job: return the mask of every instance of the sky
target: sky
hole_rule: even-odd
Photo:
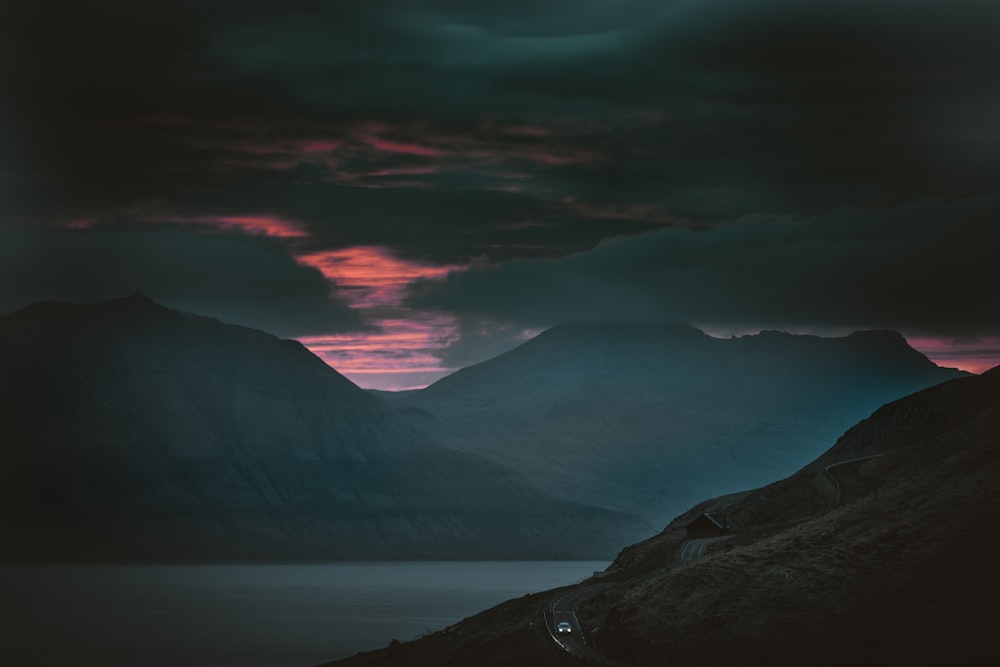
[[[141,291],[165,305],[298,339],[361,387],[411,389],[509,349],[549,326],[568,321],[681,321],[722,336],[774,329],[831,336],[867,328],[895,328],[938,363],[979,372],[1000,362],[1000,3],[983,0],[568,0],[166,1],[11,0],[0,5],[0,314],[41,300],[98,301]]]

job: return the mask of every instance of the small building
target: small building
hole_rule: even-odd
[[[724,516],[721,521],[706,511],[697,517],[687,525],[687,532],[689,536],[709,537],[724,534],[728,532]]]

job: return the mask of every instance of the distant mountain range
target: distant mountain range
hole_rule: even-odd
[[[1000,620],[1000,570],[995,566],[1000,543],[994,529],[1000,518],[1000,367],[979,376],[955,379],[888,404],[847,431],[834,446],[793,475],[758,489],[706,500],[673,520],[661,534],[623,550],[604,576],[579,585],[575,611],[588,642],[606,664],[645,666],[757,665],[834,667],[847,664],[924,666],[997,664],[1000,652],[993,634]],[[553,603],[568,598],[566,588],[509,601],[424,638],[336,662],[344,667],[383,665],[457,667],[464,665],[527,664],[552,667],[582,664],[555,645],[547,625]],[[729,525],[698,559],[684,559],[689,546],[701,537],[687,530],[705,513]]]
[[[555,497],[524,482],[517,473],[477,455],[442,447],[410,425],[390,407],[352,384],[298,343],[161,307],[139,294],[122,300],[93,305],[42,303],[0,318],[0,520],[3,526],[0,560],[235,560],[362,558],[557,558],[610,555],[640,526],[632,516]]]
[[[914,349],[895,331],[864,331],[837,339],[772,332],[729,339],[715,339],[690,326],[674,324],[579,324],[556,326],[506,354],[451,375],[423,390],[389,396],[410,419],[419,420],[435,439],[459,451],[474,453],[516,469],[534,483],[576,501],[641,515],[654,523],[680,512],[702,497],[758,486],[803,466],[848,428],[884,403],[964,373],[938,367]]]
[[[659,529],[664,518],[706,495],[753,487],[800,467],[847,427],[886,401],[961,374],[934,365],[893,332],[863,332],[835,340],[771,332],[721,341],[685,325],[568,325],[554,328],[505,355],[458,372],[421,391],[390,395],[364,392],[294,341],[165,308],[138,294],[92,306],[44,302],[0,318],[0,520],[6,530],[0,560],[251,560],[374,558],[601,558]]]

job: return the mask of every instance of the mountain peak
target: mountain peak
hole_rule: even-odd
[[[874,329],[870,330],[861,330],[852,332],[846,338],[850,340],[855,340],[871,342],[876,342],[884,344],[893,344],[897,345],[901,344],[909,346],[906,339],[900,332],[892,329]]]
[[[881,329],[875,330],[856,331],[847,336],[842,340],[865,358],[869,359],[873,366],[878,365],[924,366],[929,367],[936,366],[933,362],[920,352],[912,347],[903,335],[895,330]]]
[[[110,301],[110,303],[144,305],[151,305],[160,306],[154,300],[141,291],[136,291],[124,297]]]
[[[126,314],[149,314],[153,313],[164,314],[178,312],[157,302],[143,292],[137,291],[126,296],[103,302],[92,304],[93,308],[99,311]]]
[[[148,312],[173,313],[177,312],[158,303],[143,293],[138,291],[129,295],[112,300],[84,303],[53,300],[33,303],[3,317],[37,322],[70,317],[74,318],[97,314],[103,317],[110,313],[135,313]]]

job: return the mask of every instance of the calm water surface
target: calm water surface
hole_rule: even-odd
[[[507,599],[576,582],[608,564],[593,561],[533,562],[399,562],[287,565],[99,566],[0,567],[0,665],[51,667],[73,665],[117,667],[189,665],[211,667],[304,667],[384,646],[394,638],[405,640],[446,626]]]

